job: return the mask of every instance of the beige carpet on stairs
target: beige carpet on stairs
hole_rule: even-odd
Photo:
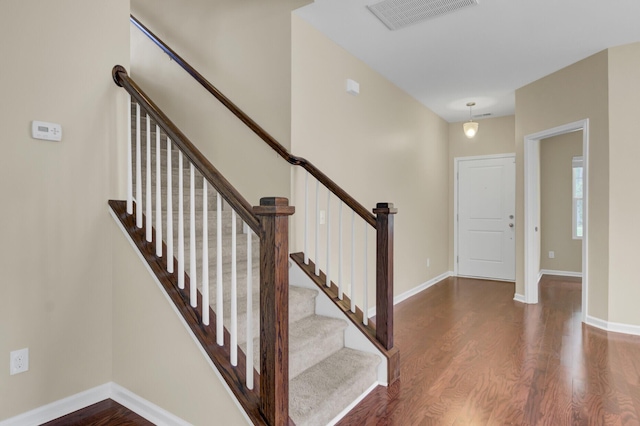
[[[381,359],[377,356],[344,347],[344,331],[347,325],[346,320],[324,317],[315,314],[315,299],[318,295],[318,291],[297,287],[291,282],[289,299],[290,323],[290,416],[297,425],[325,425],[377,382],[377,367]],[[252,242],[253,278],[249,289],[247,285],[247,238],[242,222],[238,217],[236,224],[237,253],[236,262],[237,269],[238,341],[241,350],[246,350],[247,291],[251,291],[253,296],[252,312],[253,316],[254,367],[259,370],[259,279],[258,275],[259,241],[254,235]],[[229,330],[231,297],[230,285],[231,275],[231,214],[229,206],[225,203],[222,220],[223,257],[223,318],[225,326]],[[216,240],[217,236],[216,221],[216,192],[211,188],[208,192],[207,210],[208,214],[210,301],[212,308],[216,311]],[[174,257],[178,252],[178,156],[175,147],[172,151],[172,182]],[[196,171],[196,255],[200,264],[202,253],[202,178]],[[184,178],[185,246],[185,270],[189,274],[189,171],[185,162]],[[162,134],[162,206],[166,210],[166,140]],[[155,209],[155,135],[151,147],[152,167],[152,205]],[[142,176],[143,188],[146,183],[146,147],[144,133],[142,139]],[[166,243],[166,216],[163,220],[163,235]],[[203,275],[201,267],[195,271],[199,281]],[[144,208],[145,196],[139,204]],[[133,151],[133,161],[135,166],[135,145]]]

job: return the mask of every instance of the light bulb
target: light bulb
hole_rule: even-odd
[[[479,127],[477,122],[469,121],[470,122],[465,122],[463,125],[463,129],[466,137],[470,139],[475,137]]]

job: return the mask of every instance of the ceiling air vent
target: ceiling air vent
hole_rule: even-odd
[[[478,4],[478,0],[386,0],[366,7],[379,18],[389,29],[394,30],[431,18],[432,18]]]

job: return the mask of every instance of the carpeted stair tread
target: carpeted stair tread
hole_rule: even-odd
[[[289,376],[291,380],[309,368],[340,350],[344,347],[344,330],[347,326],[347,321],[313,314],[295,322],[291,322],[289,326]],[[254,341],[254,364],[256,369],[260,371],[259,337],[255,336]]]
[[[315,299],[319,291],[293,286],[289,286],[289,323],[293,324],[313,314],[315,306]],[[246,311],[246,293],[244,298],[238,298],[238,343],[244,352],[246,349],[246,322],[247,318]],[[259,347],[257,339],[259,335],[259,288],[256,287],[253,293],[253,326],[254,352],[258,351]],[[226,299],[223,306],[225,324],[229,324],[230,318],[230,301]],[[215,304],[213,301],[211,305],[215,312]]]
[[[289,348],[290,380],[294,378],[307,369],[323,360],[344,347],[344,331],[348,325],[345,320],[315,315],[315,314],[290,324],[289,341]]]
[[[290,416],[297,426],[321,426],[325,425],[374,384],[377,380],[377,367],[381,359],[375,355],[358,351],[348,348],[344,348],[305,371],[290,382]]]

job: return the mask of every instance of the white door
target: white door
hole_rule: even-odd
[[[457,215],[458,235],[458,275],[506,280],[515,280],[515,158],[512,156],[499,158],[458,160],[458,210]]]

